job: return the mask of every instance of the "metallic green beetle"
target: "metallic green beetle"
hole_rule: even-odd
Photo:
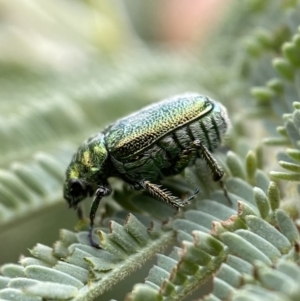
[[[143,189],[159,200],[167,203],[177,209],[189,203],[195,196],[198,190],[186,200],[182,200],[174,196],[168,191],[157,185],[164,177],[175,175],[179,173],[188,166],[193,165],[197,158],[202,158],[210,168],[214,181],[220,181],[224,174],[211,153],[220,146],[221,141],[225,134],[229,125],[229,121],[225,107],[219,103],[207,97],[194,93],[188,93],[170,98],[146,107],[110,125],[103,131],[90,138],[82,144],[74,155],[66,173],[66,178],[64,186],[64,197],[72,208],[78,208],[78,215],[82,216],[81,210],[77,204],[87,197],[95,195],[90,211],[90,218],[89,239],[93,247],[101,248],[92,240],[92,231],[96,212],[101,198],[110,194],[111,190],[108,180],[109,177],[118,177],[130,184],[137,189]]]

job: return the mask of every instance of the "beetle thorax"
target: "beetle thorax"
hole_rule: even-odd
[[[76,178],[86,182],[91,185],[95,185],[100,184],[101,180],[106,180],[107,178],[108,153],[105,146],[104,135],[100,133],[86,141],[78,150],[73,159],[74,164],[70,165],[69,175],[70,179]]]

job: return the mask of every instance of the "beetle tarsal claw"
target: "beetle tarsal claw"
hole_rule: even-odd
[[[92,246],[98,249],[102,249],[98,243],[94,242],[92,235],[93,228],[91,225],[89,228],[88,235],[89,241]]]
[[[200,190],[198,188],[196,189],[195,189],[194,193],[188,197],[188,198],[183,201],[184,203],[189,204],[192,202],[190,201],[197,197],[197,193],[198,194]]]

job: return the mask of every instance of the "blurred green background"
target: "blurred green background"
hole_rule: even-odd
[[[283,26],[286,17],[280,2],[247,0],[245,5],[232,1],[215,0],[133,1],[36,0],[20,1],[1,0],[0,5],[0,245],[0,264],[17,261],[21,255],[28,256],[31,248],[38,243],[51,246],[58,240],[60,228],[73,231],[78,219],[74,211],[69,210],[61,195],[64,172],[74,151],[90,135],[101,130],[106,124],[148,104],[179,93],[193,91],[208,95],[224,103],[228,109],[234,125],[234,131],[240,140],[231,139],[229,143],[240,155],[245,156],[250,148],[254,149],[266,133],[254,120],[249,121],[242,113],[253,107],[249,90],[251,86],[262,85],[276,73],[270,62],[279,52],[281,45],[298,27],[297,17],[292,15],[287,26]],[[99,300],[122,299],[126,293],[132,290],[133,284],[144,280],[154,259],[149,265],[127,278],[111,291],[99,298]],[[273,134],[276,128],[274,122],[280,120],[282,112],[286,112],[284,107],[272,121],[268,129]],[[105,211],[104,206],[113,200],[108,198],[103,201],[101,214]],[[271,31],[274,39],[270,42],[267,29]],[[189,300],[200,296],[203,292],[197,292]],[[283,1],[287,6],[297,1]],[[211,289],[210,282],[204,289]],[[86,201],[87,209],[90,201]]]

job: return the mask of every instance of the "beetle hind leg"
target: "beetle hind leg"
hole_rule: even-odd
[[[150,194],[158,200],[169,205],[178,210],[179,208],[183,207],[188,204],[190,204],[190,201],[195,198],[197,194],[199,191],[199,189],[196,189],[194,193],[191,196],[184,200],[182,200],[176,197],[170,192],[168,190],[164,189],[159,185],[154,184],[149,181],[144,180],[139,182],[143,189],[150,193]]]
[[[219,165],[215,158],[213,157],[209,151],[200,140],[195,140],[193,143],[194,147],[199,150],[200,156],[205,161],[209,168],[212,174],[213,180],[220,183],[220,186],[223,191],[224,195],[228,201],[230,205],[232,205],[232,201],[229,197],[225,184],[222,180],[222,179],[224,175],[225,174],[223,170]]]

